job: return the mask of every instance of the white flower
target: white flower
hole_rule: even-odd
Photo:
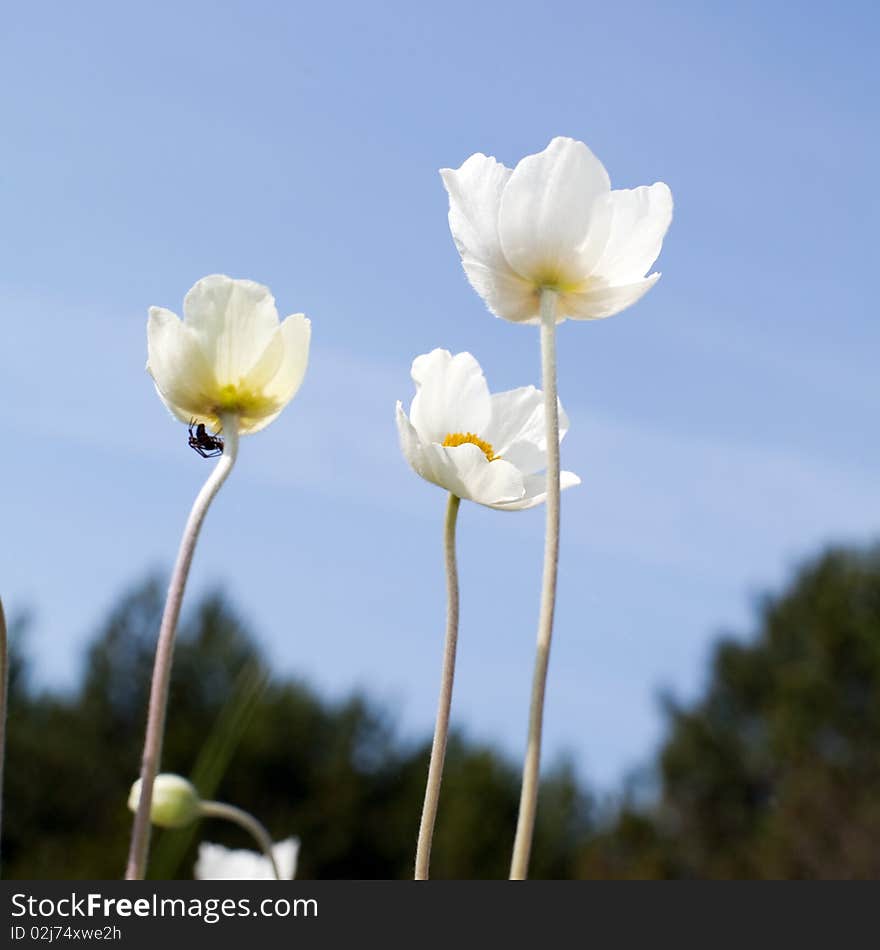
[[[171,311],[156,307],[150,308],[148,324],[148,370],[164,403],[179,420],[202,422],[218,430],[222,414],[237,414],[241,433],[255,432],[272,422],[298,391],[307,368],[311,322],[302,314],[293,314],[280,323],[274,299],[267,287],[248,280],[236,280],[223,275],[212,275],[199,280],[185,296],[182,321]]]
[[[154,825],[165,828],[181,828],[190,824],[199,816],[200,800],[197,790],[189,781],[178,775],[170,773],[157,774],[154,781],[150,809],[150,820]],[[131,811],[136,813],[140,802],[141,780],[137,779],[132,785],[127,805]]]
[[[584,143],[557,136],[543,152],[523,158],[513,170],[480,153],[471,156],[458,170],[442,169],[440,173],[450,198],[449,222],[467,277],[493,313],[514,322],[539,323],[540,291],[545,288],[557,291],[557,319],[594,319],[614,315],[639,300],[660,277],[659,272],[644,276],[657,258],[672,216],[672,195],[667,185],[661,182],[631,190],[611,190],[608,172]]]
[[[411,372],[417,390],[408,417],[398,401],[397,422],[402,452],[417,474],[461,498],[506,511],[530,508],[545,500],[546,441],[542,392],[531,386],[491,395],[479,363],[468,351],[452,356],[447,350],[438,349],[414,359]],[[577,485],[581,480],[571,472],[561,472],[561,488]],[[560,405],[560,441],[568,428],[568,420]]]
[[[274,880],[275,876],[270,862],[264,855],[248,850],[237,850],[229,849],[221,845],[206,842],[200,844],[198,857],[194,871],[194,878],[200,880]],[[298,838],[292,837],[273,845],[272,852],[282,880],[294,879],[300,843]]]

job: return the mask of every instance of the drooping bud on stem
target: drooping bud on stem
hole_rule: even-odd
[[[181,776],[169,773],[163,773],[156,776],[153,785],[153,791],[150,809],[150,820],[152,824],[164,828],[182,828],[190,824],[200,816],[201,800],[197,791],[191,783]],[[137,812],[141,794],[141,779],[133,782],[128,801],[128,807],[133,813]]]

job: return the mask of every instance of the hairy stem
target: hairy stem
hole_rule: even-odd
[[[541,299],[541,352],[547,450],[547,485],[545,542],[542,589],[529,717],[527,748],[524,763],[519,811],[510,874],[511,880],[524,880],[527,875],[534,830],[540,775],[540,758],[545,695],[556,595],[559,547],[560,511],[560,465],[558,408],[556,370],[556,291],[543,289]]]
[[[125,879],[139,880],[144,878],[149,848],[150,814],[154,780],[159,768],[165,724],[176,631],[186,583],[200,530],[209,506],[231,471],[236,460],[238,448],[238,420],[236,416],[222,416],[222,428],[225,444],[223,453],[195,500],[185,527],[170,583],[160,628],[151,684],[146,734],[142,758],[140,799],[133,826]]]
[[[247,812],[234,806],[219,802],[206,801],[200,803],[199,812],[202,817],[215,817],[225,819],[237,824],[244,829],[252,836],[271,865],[276,880],[282,880],[273,852],[272,840],[264,826],[255,818]]]
[[[431,849],[436,818],[448,735],[453,688],[458,632],[459,610],[459,594],[455,544],[457,517],[461,501],[458,497],[450,493],[446,513],[444,531],[444,545],[447,591],[446,631],[442,667],[440,693],[423,808],[420,825],[415,864],[415,880],[428,880]]]

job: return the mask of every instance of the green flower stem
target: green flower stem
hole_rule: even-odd
[[[558,568],[560,518],[560,464],[556,358],[556,291],[544,289],[541,295],[541,351],[547,449],[547,484],[545,546],[541,600],[529,719],[527,747],[524,761],[520,803],[510,874],[511,880],[524,880],[527,875],[534,830],[540,774],[540,758],[545,694],[555,606]]]
[[[176,631],[185,587],[199,533],[208,508],[233,468],[237,456],[239,436],[237,415],[224,415],[221,420],[225,444],[223,453],[195,500],[185,527],[169,588],[159,633],[151,686],[146,734],[142,758],[140,799],[133,825],[126,875],[127,880],[139,880],[144,878],[149,848],[150,828],[150,813],[154,780],[159,768],[165,724]]]
[[[255,818],[247,812],[234,806],[219,802],[211,801],[202,801],[199,807],[199,816],[221,818],[237,824],[244,829],[252,836],[271,865],[276,880],[282,880],[273,852],[273,846],[271,838],[262,824]]]
[[[457,517],[461,499],[450,493],[446,513],[444,531],[444,544],[447,590],[446,630],[438,707],[423,808],[420,825],[415,864],[415,880],[428,880],[431,849],[436,818],[448,735],[455,667],[459,616],[459,593],[455,544]]]

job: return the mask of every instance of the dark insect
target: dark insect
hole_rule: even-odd
[[[203,422],[196,425],[193,432],[194,420],[189,424],[189,434],[188,443],[202,458],[210,458],[222,455],[224,448],[224,442],[219,436],[209,434]]]

